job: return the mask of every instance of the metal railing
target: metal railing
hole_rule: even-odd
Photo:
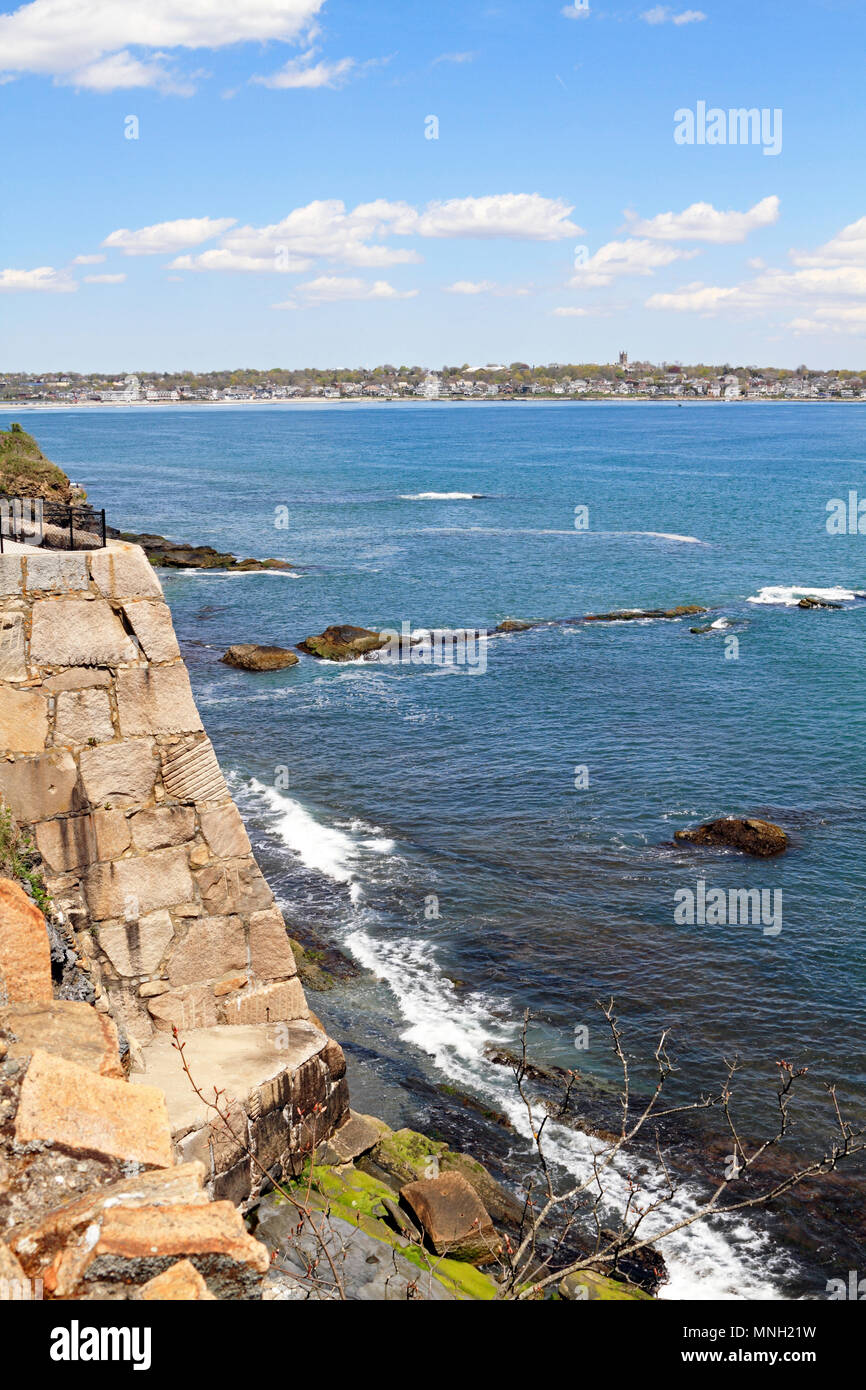
[[[80,550],[104,548],[106,544],[106,522],[104,509],[97,510],[87,504],[69,505],[37,498],[12,497],[0,494],[0,554],[4,553],[4,541],[8,540],[54,550]]]

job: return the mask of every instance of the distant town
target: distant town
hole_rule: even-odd
[[[104,375],[95,373],[0,373],[0,403],[66,405],[266,402],[310,399],[337,400],[507,401],[528,399],[747,400],[866,400],[866,371],[791,369],[750,366],[687,366],[677,363],[631,362],[623,351],[616,364],[550,364],[535,367],[525,363],[448,366],[439,369],[386,365],[370,369],[286,369]]]

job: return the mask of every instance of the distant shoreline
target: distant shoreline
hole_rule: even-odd
[[[717,398],[635,397],[600,396],[536,397],[483,398],[460,398],[383,400],[348,397],[339,398],[301,397],[289,399],[208,401],[187,400],[174,402],[51,402],[13,401],[0,403],[0,411],[54,410],[58,411],[103,410],[141,411],[187,409],[240,409],[266,407],[288,408],[299,407],[380,407],[461,406],[484,407],[551,405],[555,406],[597,404],[631,406],[635,405],[720,406],[811,405],[865,406],[866,399],[794,398]]]

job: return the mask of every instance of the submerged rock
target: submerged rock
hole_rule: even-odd
[[[376,631],[344,624],[328,626],[323,633],[311,636],[297,644],[298,649],[323,660],[340,661],[353,660],[386,645],[389,639]]]
[[[510,618],[505,618],[498,624],[494,630],[495,633],[507,633],[527,631],[538,625],[536,623]]]
[[[811,596],[804,596],[799,601],[797,606],[801,609],[833,609],[838,610],[842,608],[841,604],[823,599],[819,599]]]
[[[708,822],[697,827],[676,831],[674,840],[705,846],[728,846],[758,857],[768,857],[784,852],[788,846],[788,837],[785,831],[773,823],[754,818],[742,819],[730,817]]]
[[[584,621],[588,622],[599,621],[611,622],[616,621],[634,621],[644,619],[675,619],[683,617],[706,613],[708,608],[697,605],[680,605],[671,609],[633,610],[616,611],[607,613],[586,615]]]
[[[299,659],[295,653],[285,648],[253,644],[237,644],[229,647],[221,659],[222,662],[236,668],[251,671],[267,671],[283,669],[298,663]]]

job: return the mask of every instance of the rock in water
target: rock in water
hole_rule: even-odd
[[[624,610],[598,614],[590,614],[585,616],[584,621],[593,622],[635,621],[645,619],[674,619],[706,613],[708,609],[699,605],[679,605],[671,609],[631,610]]]
[[[349,625],[331,625],[321,634],[311,636],[297,644],[300,650],[324,660],[341,661],[353,660],[369,652],[379,649],[387,644],[389,638],[375,631]]]
[[[497,633],[507,633],[527,631],[534,627],[534,623],[522,620],[511,618],[504,618],[497,626],[494,630]]]
[[[283,669],[298,663],[299,659],[292,651],[280,647],[251,644],[237,644],[230,647],[221,659],[224,663],[240,669],[251,671],[267,671]]]
[[[674,840],[706,846],[729,846],[755,856],[768,857],[784,852],[788,846],[788,837],[785,831],[773,823],[758,819],[721,818],[696,827],[675,832]]]
[[[801,609],[842,609],[842,604],[820,599],[810,596],[805,596],[799,600],[798,607]]]

